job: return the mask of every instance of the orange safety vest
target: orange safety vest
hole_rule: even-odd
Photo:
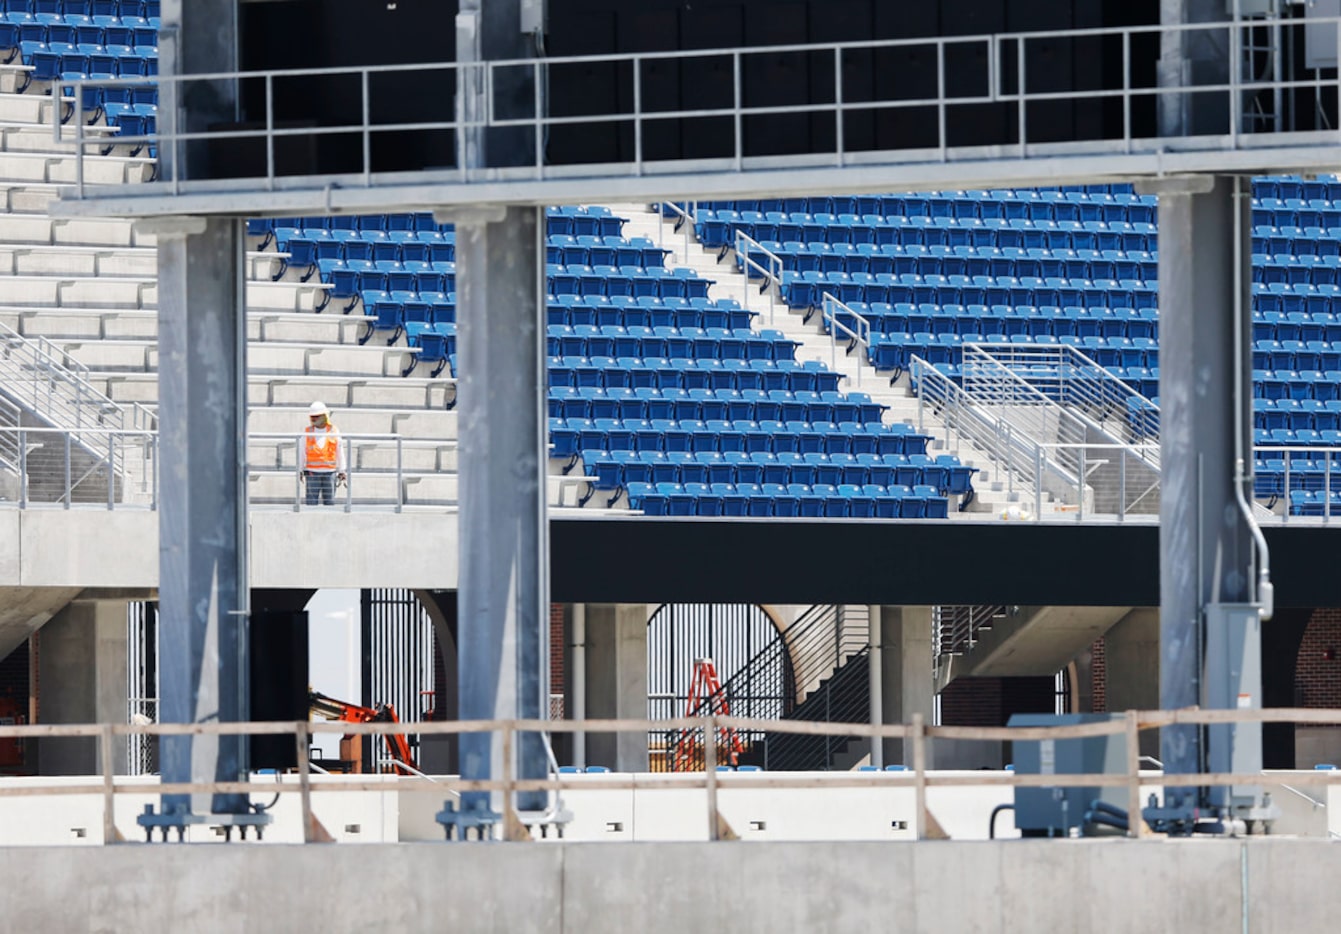
[[[322,471],[336,471],[338,460],[339,433],[329,421],[327,426],[320,430],[310,424],[305,430],[307,436],[305,444],[305,468],[309,470]]]

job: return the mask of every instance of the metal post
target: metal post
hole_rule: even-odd
[[[703,720],[705,784],[708,813],[708,840],[715,841],[720,839],[720,826],[718,818],[717,741],[716,716],[709,716]]]
[[[585,604],[577,603],[572,605],[572,650],[570,662],[572,677],[572,719],[578,721],[586,720],[586,661]],[[573,766],[586,767],[586,733],[580,730],[572,734],[572,746]]]
[[[871,725],[878,726],[883,725],[883,662],[882,613],[880,605],[873,605],[868,608],[869,617],[868,634],[869,648],[868,671],[869,693],[869,717]],[[881,769],[884,764],[884,738],[874,734],[871,739],[870,756],[870,764]]]

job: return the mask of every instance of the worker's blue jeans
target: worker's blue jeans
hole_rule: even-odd
[[[305,475],[306,489],[306,505],[334,505],[334,500],[336,473],[328,471],[307,471]]]

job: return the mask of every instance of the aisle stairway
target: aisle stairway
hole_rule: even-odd
[[[950,516],[999,516],[1021,497],[987,454],[959,435],[950,436],[942,420],[928,407],[921,407],[909,388],[906,376],[891,387],[887,374],[874,372],[861,351],[847,352],[845,341],[833,342],[821,326],[818,312],[807,318],[801,311],[789,309],[773,289],[762,293],[758,281],[750,282],[737,268],[733,252],[718,261],[717,252],[701,246],[693,236],[685,237],[689,225],[668,209],[665,215],[648,210],[646,204],[609,204],[610,209],[628,218],[626,236],[646,236],[672,251],[667,258],[667,266],[687,266],[716,282],[711,293],[716,297],[731,297],[759,314],[755,326],[775,329],[797,343],[796,360],[814,360],[843,375],[840,391],[865,393],[887,409],[884,418],[886,424],[904,423],[933,438],[928,453],[953,454],[978,471],[973,476],[974,495],[960,513],[952,504]],[[1053,506],[1045,500],[1045,512]]]

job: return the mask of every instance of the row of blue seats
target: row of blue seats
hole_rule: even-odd
[[[1060,338],[1047,334],[986,335],[978,333],[873,333],[868,358],[876,370],[892,370],[897,375],[908,369],[912,358],[916,356],[935,366],[948,365],[957,378],[957,368],[962,359],[962,349],[965,344],[994,344],[1002,346],[1047,347],[1074,346],[1084,352],[1086,339],[1073,336]],[[1133,360],[1139,351],[1148,360],[1151,353],[1157,353],[1157,348],[1144,345],[1138,350],[1133,339],[1120,338],[1114,346],[1105,338],[1102,350],[1105,359],[1111,360],[1110,345],[1120,356],[1124,349],[1129,350]],[[1106,366],[1116,368],[1119,364],[1109,362]],[[1092,346],[1098,353],[1099,345],[1095,342]],[[1140,366],[1132,362],[1131,367]]]
[[[674,360],[708,358],[746,360],[793,359],[796,345],[777,331],[767,330],[757,332],[747,329],[681,327],[631,328],[589,325],[573,327],[548,325],[547,330],[547,349],[551,357],[586,357],[590,358],[633,357]]]
[[[784,299],[791,308],[819,307],[826,292],[842,302],[984,305],[1007,305],[1157,308],[1158,292],[1155,283],[1144,280],[1093,280],[1031,277],[953,276],[904,274],[903,275],[807,271],[783,273],[781,291]]]
[[[576,295],[553,296],[547,307],[547,322],[552,325],[580,326],[585,325],[636,327],[723,327],[735,329],[748,329],[757,312],[743,308],[737,300],[729,298],[691,297]]]
[[[873,333],[976,333],[1003,335],[1030,334],[1069,338],[1102,337],[1153,340],[1158,332],[1158,311],[1153,308],[1140,309],[1099,307],[1011,305],[969,305],[925,303],[872,303],[858,302],[834,309],[822,316],[822,324],[827,332],[831,316],[850,329],[856,330],[858,316],[865,320]]]
[[[735,231],[739,230],[755,241],[820,240],[858,244],[919,244],[927,246],[965,246],[1015,248],[1143,250],[1157,250],[1157,231],[1154,224],[1012,220],[963,220],[952,218],[901,217],[885,220],[882,224],[834,225],[823,230],[804,231],[797,237],[781,237],[778,225],[765,223],[719,222],[713,217],[696,228],[699,239],[706,246],[724,250],[735,245]]]
[[[1336,446],[1341,440],[1341,433],[1331,428],[1327,433],[1309,428],[1290,429],[1285,427],[1272,429],[1254,428],[1254,446],[1259,447],[1284,446],[1312,447]]]
[[[547,237],[547,262],[562,265],[591,266],[639,266],[648,267],[665,265],[664,259],[671,251],[658,246],[646,237],[625,238],[621,236],[575,236],[560,234]]]
[[[1252,252],[1264,254],[1311,255],[1334,256],[1341,252],[1341,228],[1300,227],[1291,224],[1282,226],[1260,225],[1252,227]]]
[[[1148,251],[1044,249],[961,246],[931,246],[894,244],[769,241],[759,245],[783,261],[787,269],[800,272],[811,270],[830,272],[941,275],[1027,276],[1090,279],[1157,279],[1157,257]],[[746,255],[737,255],[737,269],[745,269]],[[751,278],[760,278],[762,274],[752,265],[747,268]],[[749,258],[763,266],[762,258],[756,255]]]
[[[1341,340],[1341,318],[1330,312],[1302,312],[1254,311],[1252,336],[1254,340],[1291,340],[1308,342]]]
[[[1255,459],[1254,476],[1254,494],[1258,497],[1279,497],[1290,491],[1341,490],[1341,436],[1334,435],[1330,445],[1338,450],[1283,451],[1273,455],[1271,448],[1259,448]]]
[[[6,13],[28,13],[33,15],[98,16],[118,17],[131,16],[155,20],[155,28],[160,14],[160,0],[0,0],[0,8]]]
[[[686,425],[703,421],[710,425],[716,421],[758,422],[771,424],[777,421],[808,421],[812,424],[852,424],[878,428],[885,408],[863,393],[815,392],[807,389],[794,393],[783,389],[747,389],[746,393],[731,389],[685,389],[681,391],[653,393],[634,393],[632,401],[626,396],[620,402],[620,408],[630,425],[647,421],[666,430],[677,420]],[[895,428],[896,433],[907,436],[908,430]],[[580,393],[581,399],[598,399]],[[605,400],[610,402],[614,398],[606,393]],[[581,428],[590,427],[583,418]],[[627,415],[630,408],[637,416]],[[622,416],[609,416],[619,421]],[[637,446],[625,450],[638,451]]]
[[[612,490],[628,480],[629,472],[647,470],[651,482],[804,483],[929,486],[944,495],[964,495],[972,491],[972,476],[976,469],[965,465],[952,455],[929,455],[813,453],[696,449],[692,451],[668,451],[646,446],[633,451],[602,439],[598,431],[582,431],[574,438],[571,432],[552,429],[557,454],[560,445],[578,444],[578,455],[597,489]]]
[[[1341,516],[1341,490],[1320,491],[1291,491],[1290,496],[1290,514],[1295,516],[1310,517],[1324,517],[1329,518]]]
[[[675,389],[704,389],[740,391],[779,390],[824,392],[836,390],[840,375],[826,369],[810,369],[796,361],[694,359],[674,360],[667,358],[550,358],[547,369],[551,391],[571,389],[610,390],[659,389],[663,392]]]
[[[53,82],[85,79],[108,80],[116,78],[148,78],[158,75],[158,58],[136,53],[118,56],[102,46],[79,47],[70,45],[52,45],[25,41],[20,44],[20,55],[24,64],[32,67],[24,75],[24,82],[18,89],[21,94],[34,81]],[[84,109],[92,109],[99,102],[95,90],[90,88],[83,99]]]
[[[1290,340],[1259,339],[1254,341],[1252,351],[1252,365],[1255,369],[1274,370],[1315,371],[1341,370],[1341,341],[1314,340],[1310,341]]]
[[[823,517],[886,518],[945,518],[948,514],[948,501],[930,488],[889,488],[872,485],[861,487],[793,484],[785,487],[779,484],[755,485],[655,484],[634,481],[628,488],[630,507],[649,515],[686,516]]]
[[[879,211],[832,212],[826,208],[809,211],[761,211],[740,207],[701,208],[697,216],[700,220],[768,224],[790,227],[819,223],[831,226],[879,225],[900,217],[923,217],[962,220],[1026,220],[1154,223],[1156,219],[1155,199],[1129,195],[1092,195],[1076,192],[1024,191],[996,197],[987,192],[971,192],[911,194],[882,199]]]
[[[766,212],[772,211],[844,214],[898,214],[904,212],[906,199],[919,196],[906,193],[793,197],[774,199],[742,199],[726,201],[703,201],[695,203],[699,209],[709,210],[733,209]],[[1097,195],[1132,195],[1132,185],[1123,183],[1052,187],[1019,190],[1013,189],[975,190],[952,193],[975,197],[988,197],[1004,200],[1056,197],[1054,193],[1081,192]],[[689,211],[693,204],[679,204],[680,210]],[[944,194],[943,192],[922,193],[920,197]]]
[[[558,296],[567,294],[641,297],[648,296],[693,298],[706,296],[714,281],[700,277],[695,269],[688,267],[667,268],[663,266],[642,267],[638,266],[566,266],[547,263],[546,275],[550,294]]]
[[[405,230],[419,232],[437,231],[446,234],[453,234],[453,225],[436,221],[430,212],[415,212],[374,215],[343,215],[249,219],[248,234],[263,238],[262,250],[272,242],[276,231],[285,228],[311,229],[315,228],[360,230],[377,229],[388,231]],[[547,235],[571,235],[620,236],[627,219],[616,215],[603,206],[577,207],[546,208]]]
[[[745,392],[782,390],[797,391],[835,391],[840,377],[837,373],[821,369],[808,369],[796,361],[694,359],[674,360],[667,358],[608,358],[551,358],[547,367],[550,389],[619,390],[658,389],[662,391],[702,389]]]
[[[621,418],[617,414],[560,412],[556,416],[552,411],[550,418],[561,418],[568,424],[586,419],[594,423],[601,418],[616,418],[627,427],[632,423],[635,438],[644,428],[661,436],[655,449],[666,453],[702,451],[756,453],[799,453],[904,455],[925,454],[929,438],[904,425],[850,422],[757,421],[646,419],[628,414]],[[572,456],[572,450],[556,451],[555,457]],[[646,449],[653,450],[652,441],[647,438]]]
[[[1109,376],[1123,381],[1129,388],[1147,399],[1158,399],[1160,367],[1128,367],[1110,366],[1103,368]],[[962,368],[958,363],[942,362],[934,362],[932,367],[935,371],[956,384],[962,383]],[[918,370],[910,370],[910,378],[913,390],[917,390],[920,377]]]
[[[1312,429],[1322,433],[1341,429],[1341,399],[1323,401],[1315,399],[1298,400],[1289,398],[1277,399],[1253,398],[1254,427],[1268,430],[1281,429]]]

